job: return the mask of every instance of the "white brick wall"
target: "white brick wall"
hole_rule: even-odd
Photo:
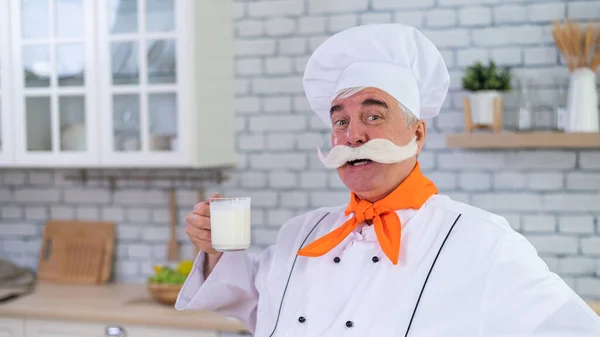
[[[460,24],[463,26],[486,26],[491,24],[492,20],[492,12],[491,8],[487,7],[467,7],[459,10],[459,14]]]
[[[64,192],[64,202],[70,204],[107,204],[110,200],[110,195],[108,190],[103,189],[77,188],[78,189],[72,188],[74,189],[66,189]]]
[[[564,182],[564,177],[562,173],[546,172],[539,172],[534,174],[528,174],[526,178],[527,183],[527,187],[532,190],[548,191],[549,190],[560,190],[564,188],[563,180]]]
[[[530,235],[528,238],[540,254],[564,255],[565,254],[576,254],[579,246],[579,242],[577,238],[565,236],[551,235],[545,235],[543,236],[535,234],[537,235]]]
[[[494,23],[499,24],[521,23],[527,21],[527,12],[523,10],[523,6],[513,5],[509,5],[505,6],[498,6],[493,9],[493,19]]]
[[[598,7],[596,1],[568,1],[568,9],[567,11],[570,17],[574,19],[581,19],[588,20],[588,18],[597,19],[595,18],[600,18],[600,11],[598,11]]]
[[[523,233],[537,248],[545,261],[582,295],[600,299],[600,226],[600,150],[521,150],[467,151],[446,149],[445,134],[463,131],[461,78],[467,65],[490,58],[499,64],[512,67],[514,75],[531,79],[538,97],[536,104],[551,104],[556,94],[556,79],[565,79],[568,73],[552,42],[551,27],[555,19],[568,16],[585,22],[588,17],[600,18],[600,0],[559,0],[537,1],[515,0],[236,0],[234,7],[235,33],[235,105],[239,172],[221,186],[209,183],[207,194],[218,191],[225,195],[246,195],[252,197],[253,249],[259,249],[275,241],[279,225],[294,215],[320,206],[346,204],[349,194],[335,171],[324,169],[316,156],[316,147],[328,148],[330,144],[328,128],[311,113],[302,88],[302,73],[311,51],[333,33],[358,24],[374,22],[396,22],[416,26],[438,46],[450,71],[452,81],[449,95],[438,118],[428,122],[427,144],[420,158],[427,176],[435,182],[442,193],[506,217],[511,227]],[[37,245],[44,221],[49,218],[106,220],[116,222],[118,230],[116,276],[126,280],[143,280],[153,264],[165,258],[169,218],[167,189],[171,182],[125,182],[113,193],[102,183],[91,182],[85,187],[64,178],[68,170],[0,170],[0,254],[31,265],[36,265]],[[184,218],[196,201],[196,188],[178,182],[178,233],[184,254],[191,255],[192,250],[184,231]],[[507,108],[516,103],[515,93],[507,95]],[[21,242],[25,252],[16,251]],[[508,126],[512,115],[506,115]]]
[[[298,15],[304,12],[304,4],[302,1],[288,0],[281,0],[279,1],[271,1],[255,2],[247,3],[246,5],[248,9],[248,16],[258,18],[269,17],[283,17],[293,15]]]
[[[451,9],[439,9],[427,11],[426,16],[427,27],[442,28],[451,27],[456,25],[458,21],[458,16],[455,10]]]
[[[595,225],[595,217],[588,215],[574,215],[572,216],[561,216],[559,219],[559,232],[567,234],[593,234]]]
[[[13,200],[18,202],[29,203],[55,203],[60,201],[61,197],[61,190],[47,189],[23,188],[14,191]]]
[[[380,9],[386,10],[393,9],[402,9],[423,8],[429,8],[433,6],[435,1],[433,0],[404,1],[390,0],[372,0],[373,8],[377,10]]]
[[[308,35],[313,34],[324,34],[326,30],[326,26],[327,22],[326,17],[320,16],[322,17],[308,17],[300,18],[299,23],[299,33]]]
[[[309,12],[311,14],[333,13],[346,12],[363,11],[368,9],[369,0],[330,0],[326,1],[316,0],[307,0]]]
[[[264,34],[265,30],[265,25],[263,21],[253,20],[246,20],[238,23],[237,28],[238,35],[246,37],[257,36]]]
[[[565,13],[565,8],[566,4],[559,2],[552,2],[548,3],[532,4],[528,6],[527,12],[529,15],[529,20],[533,22],[553,22],[558,18],[563,18]],[[571,17],[575,14],[570,11],[569,16]],[[595,4],[596,9],[598,4]]]
[[[556,220],[554,216],[548,215],[524,215],[522,218],[522,228],[523,232],[532,233],[554,233],[556,230]]]
[[[558,269],[562,274],[567,275],[573,275],[577,276],[582,275],[592,275],[595,271],[595,259],[591,258],[577,257],[567,257],[559,260],[559,264]]]

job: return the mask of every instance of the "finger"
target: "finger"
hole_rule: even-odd
[[[218,193],[216,193],[214,194],[209,197],[203,202],[200,204],[204,203],[205,204],[210,204],[210,200],[213,198],[222,198],[222,195]]]
[[[212,245],[212,242],[209,240],[200,239],[196,238],[194,238],[191,240],[199,249],[208,253],[212,253],[216,252],[216,251]]]
[[[222,198],[222,195],[218,193],[213,194],[209,199],[206,200],[209,201],[210,201],[210,198]]]
[[[195,228],[207,230],[210,230],[210,218],[205,216],[201,216],[193,213],[190,213],[186,218],[186,225],[189,225]]]
[[[194,244],[205,249],[211,249],[212,247],[212,245],[211,241],[207,240],[197,239],[199,238],[193,238],[192,241]]]
[[[209,230],[199,228],[189,225],[187,226],[186,227],[186,233],[191,239],[195,239],[210,240],[211,238],[211,231]]]
[[[190,232],[190,236],[200,241],[208,241],[210,244],[211,242],[211,232],[209,231],[198,229],[192,229]]]
[[[222,198],[222,197],[219,193],[215,193],[204,201],[199,202],[194,205],[192,212],[197,214],[206,216],[210,216],[210,199],[213,198]]]
[[[196,203],[193,208],[191,213],[194,213],[200,215],[209,217],[210,215],[210,207],[208,202],[198,202],[200,203]]]

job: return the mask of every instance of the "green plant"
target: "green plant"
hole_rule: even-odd
[[[163,267],[158,273],[152,275],[148,278],[148,282],[152,283],[167,284],[182,284],[186,281],[187,276],[180,273],[176,270],[172,268],[168,267]]]
[[[148,282],[151,283],[179,285],[183,284],[186,280],[193,266],[193,262],[189,260],[183,260],[179,262],[177,267],[154,265],[154,274],[148,277]]]
[[[492,90],[507,91],[511,90],[511,73],[510,69],[506,67],[501,69],[497,67],[495,63],[490,60],[487,66],[483,65],[479,60],[473,65],[467,68],[464,76],[462,79],[462,83],[463,89],[470,91]]]

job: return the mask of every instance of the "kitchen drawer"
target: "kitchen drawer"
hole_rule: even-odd
[[[23,319],[5,318],[0,318],[0,337],[24,337],[24,326],[25,322]]]
[[[108,324],[79,322],[52,320],[27,320],[25,329],[26,335],[6,335],[12,337],[103,337],[107,336],[124,337],[162,337],[167,336],[190,337],[217,337],[218,333],[214,331],[205,331],[193,329],[186,329],[155,327],[151,327],[138,325],[130,325]],[[2,326],[0,322],[0,330]],[[0,334],[0,337],[5,336]]]

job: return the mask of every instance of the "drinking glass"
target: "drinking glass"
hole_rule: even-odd
[[[250,221],[251,197],[240,197],[238,198],[210,198],[211,238],[213,248],[219,252],[236,251],[244,250],[249,247],[251,242],[250,238],[251,228]]]

